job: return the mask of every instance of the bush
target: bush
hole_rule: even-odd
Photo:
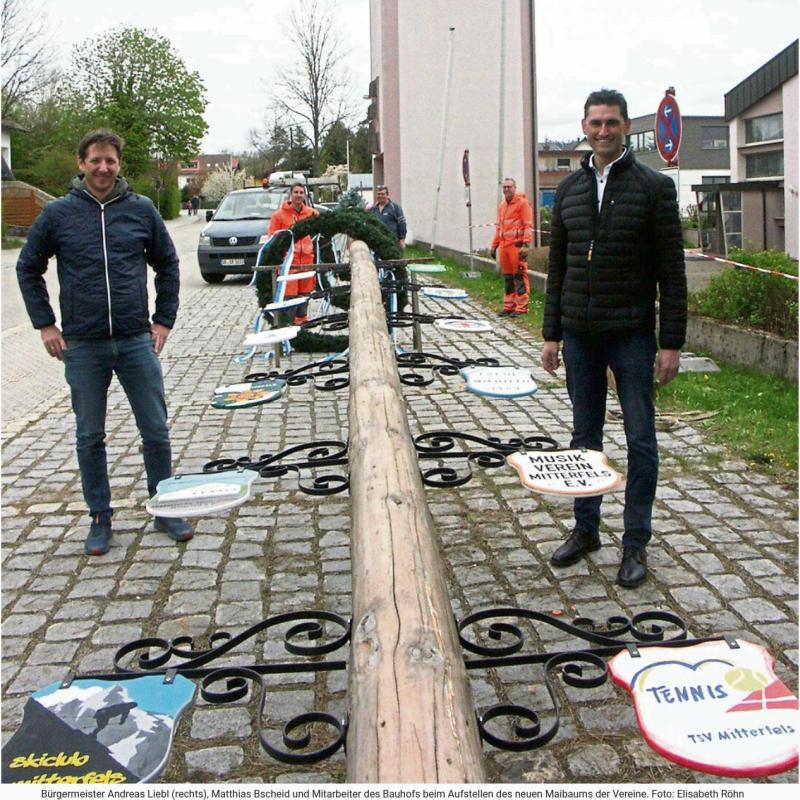
[[[72,179],[78,172],[74,152],[59,149],[54,149],[45,155],[31,167],[14,169],[17,179],[29,183],[58,198],[63,196],[69,191]]]
[[[159,210],[163,220],[169,220],[179,216],[181,205],[181,192],[176,183],[171,183],[157,192],[155,185],[155,178],[151,175],[144,175],[132,180],[131,187],[135,193],[149,197]]]
[[[178,217],[181,209],[181,192],[176,183],[172,183],[161,191],[161,215],[164,220],[170,220]]]
[[[530,248],[527,260],[529,269],[546,274],[548,272],[549,246],[543,246],[539,248]]]
[[[691,304],[692,311],[721,321],[755,328],[790,339],[798,339],[798,282],[789,279],[743,269],[732,268],[714,276],[707,288],[692,297]],[[732,249],[729,254],[729,259],[762,268],[796,275],[798,271],[796,263],[783,252],[773,250],[756,252]]]

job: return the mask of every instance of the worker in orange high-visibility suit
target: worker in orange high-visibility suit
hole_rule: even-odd
[[[503,310],[499,312],[499,316],[520,315],[528,313],[530,287],[526,259],[528,246],[532,238],[532,209],[525,194],[517,191],[515,181],[510,178],[505,178],[502,187],[504,200],[499,204],[495,235],[491,245],[492,258],[496,258],[499,249],[499,260],[500,270],[504,277],[505,285]]]
[[[291,188],[289,200],[282,205],[271,217],[268,232],[271,235],[281,230],[290,229],[296,222],[320,214],[317,210],[306,205],[306,189],[303,183],[294,183]],[[314,250],[311,237],[307,236],[294,242],[294,255],[290,269],[290,274],[305,271],[304,267],[315,263]],[[312,293],[316,286],[316,276],[296,281],[287,281],[285,290],[284,299]],[[296,307],[294,321],[295,326],[308,321],[308,302]]]

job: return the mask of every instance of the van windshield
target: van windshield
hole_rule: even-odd
[[[230,194],[224,198],[214,217],[215,221],[220,221],[269,219],[274,211],[278,209],[284,200],[285,192],[256,191],[237,194]]]

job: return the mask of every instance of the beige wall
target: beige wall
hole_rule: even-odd
[[[380,74],[380,108],[384,174],[393,198],[401,202],[414,237],[430,242],[438,176],[449,27],[454,26],[452,73],[436,236],[436,243],[465,252],[469,245],[464,185],[461,172],[463,149],[470,149],[473,213],[474,224],[494,223],[498,198],[498,169],[500,56],[506,64],[503,174],[515,178],[521,190],[530,191],[524,184],[525,166],[521,58],[523,35],[520,24],[520,0],[506,0],[506,46],[500,46],[500,4],[494,0],[371,0],[373,78]],[[493,235],[492,227],[475,228],[474,247],[487,247]]]

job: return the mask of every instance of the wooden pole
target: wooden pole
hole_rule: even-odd
[[[356,241],[350,247],[352,291],[349,320],[350,342],[349,452],[352,525],[353,624],[349,676],[349,727],[347,741],[347,781],[353,783],[447,783],[486,782],[474,706],[438,554],[432,518],[428,510],[379,289],[376,270],[365,243]]]

